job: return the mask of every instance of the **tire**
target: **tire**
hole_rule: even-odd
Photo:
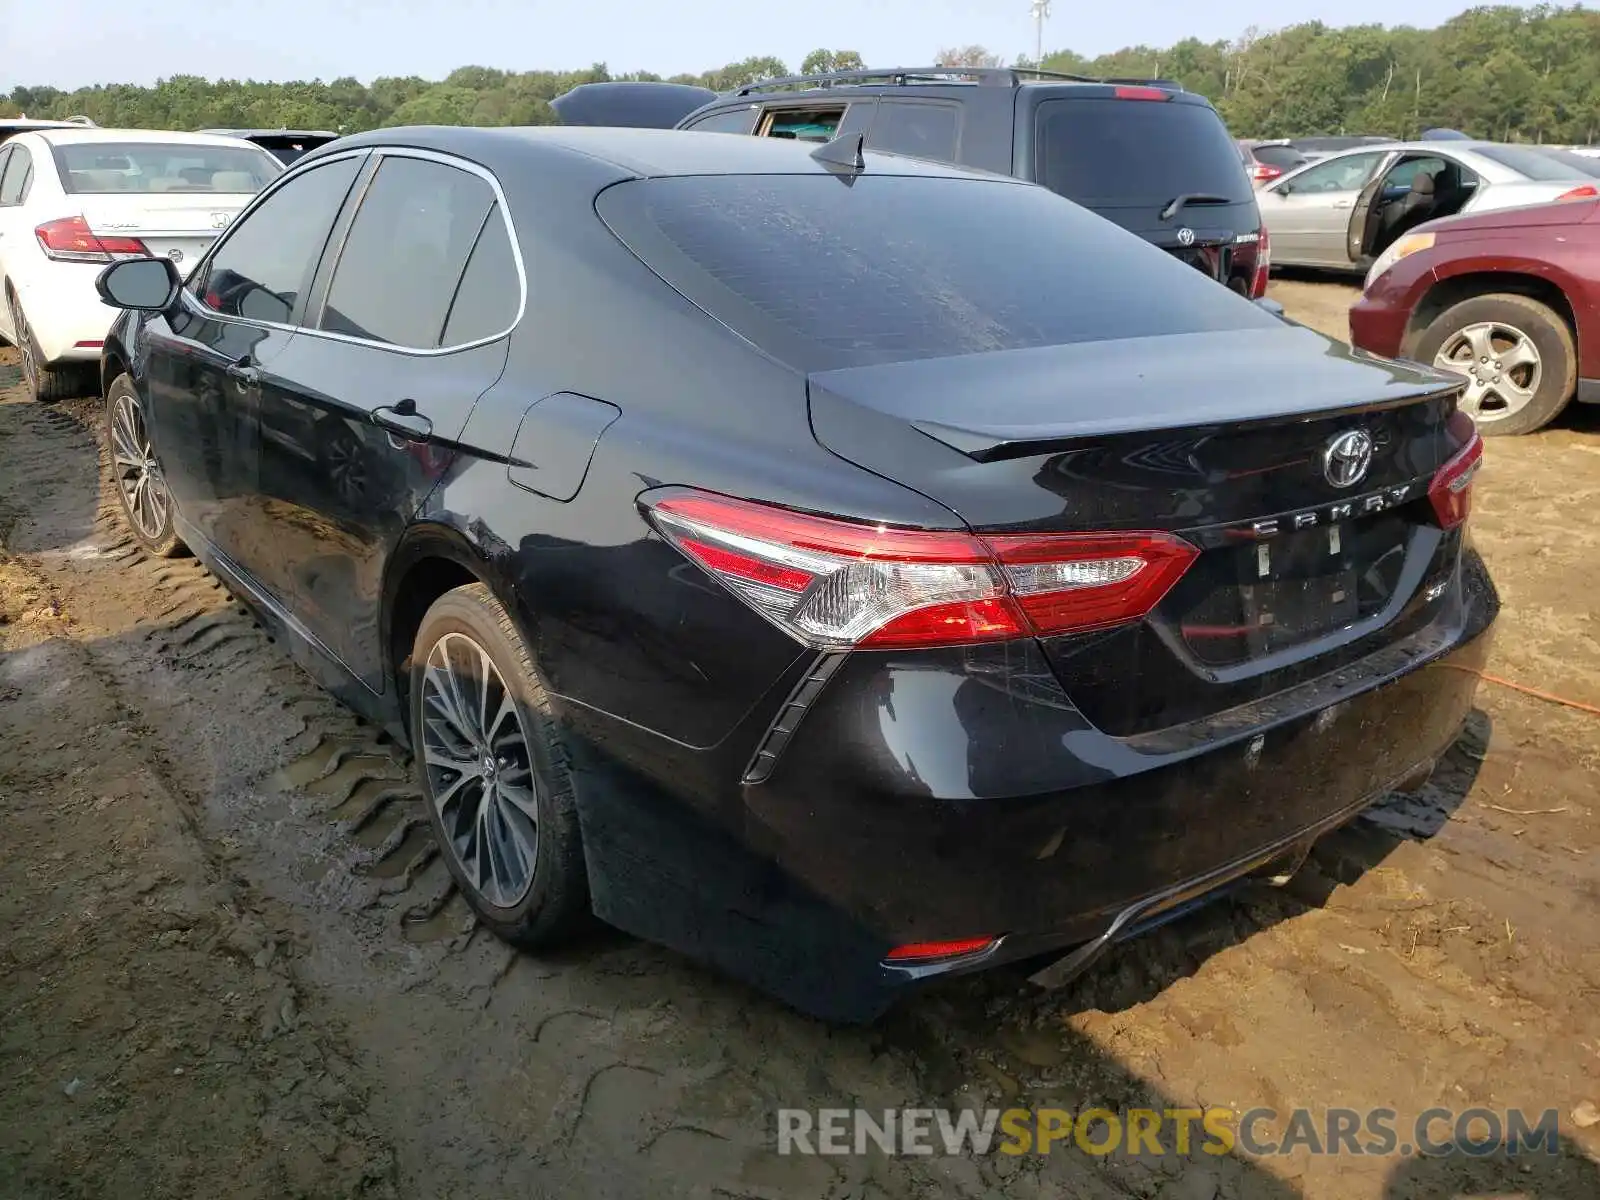
[[[416,774],[440,853],[470,906],[498,938],[526,949],[546,949],[569,939],[589,922],[590,900],[572,778],[560,732],[524,644],[503,607],[483,584],[472,584],[447,592],[426,611],[408,661],[410,718]],[[485,816],[486,773],[493,760],[494,805]],[[445,671],[448,667],[458,681],[454,714]],[[480,691],[485,657],[492,671],[485,701]],[[514,857],[531,866],[531,877],[518,872]],[[492,843],[500,857],[478,853]],[[442,765],[449,760],[463,763],[470,771]]]
[[[185,552],[186,548],[174,530],[174,506],[168,486],[150,448],[142,401],[129,374],[120,374],[107,389],[104,418],[111,487],[117,495],[123,522],[142,547],[153,556],[171,558]]]
[[[7,298],[15,334],[14,343],[21,354],[23,378],[30,399],[36,402],[45,403],[77,397],[88,393],[86,369],[80,364],[69,364],[53,368],[44,364],[40,350],[28,324],[19,300],[14,293],[9,293]]]
[[[1408,357],[1468,376],[1470,385],[1461,402],[1485,436],[1513,436],[1531,433],[1546,426],[1568,405],[1577,385],[1577,361],[1572,330],[1558,313],[1541,302],[1517,294],[1486,294],[1463,300],[1443,312],[1416,338]],[[1475,379],[1470,372],[1473,368],[1482,373]]]

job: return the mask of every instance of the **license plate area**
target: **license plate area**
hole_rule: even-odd
[[[1207,551],[1162,607],[1195,657],[1209,666],[1230,666],[1269,655],[1348,627],[1382,610],[1394,594],[1405,558],[1410,524],[1402,517],[1389,515],[1305,529],[1255,543]]]

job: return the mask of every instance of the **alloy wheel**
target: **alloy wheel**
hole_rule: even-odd
[[[453,632],[442,635],[430,650],[423,674],[421,750],[432,800],[454,853],[467,877],[488,903],[500,908],[512,908],[526,896],[533,883],[538,845],[538,782],[534,772],[527,732],[513,697],[487,651],[470,636]]]
[[[22,373],[31,393],[38,394],[38,366],[33,348],[31,334],[18,302],[13,298],[10,305],[15,340],[21,359]]]
[[[122,390],[113,401],[111,428],[113,476],[121,493],[127,515],[139,533],[150,542],[158,542],[164,537],[171,504],[167,486],[150,444],[140,404],[136,396]]]
[[[1536,345],[1525,332],[1504,322],[1490,321],[1468,324],[1448,337],[1435,355],[1434,366],[1466,376],[1468,384],[1460,405],[1480,424],[1508,418],[1524,409],[1533,399],[1541,382],[1543,363]]]

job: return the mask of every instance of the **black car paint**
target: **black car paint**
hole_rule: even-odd
[[[1005,935],[997,952],[932,971],[962,970],[1097,939],[1124,912],[1148,921],[1181,884],[1222,882],[1318,832],[1441,753],[1470,709],[1474,678],[1444,665],[1481,666],[1498,600],[1477,556],[1458,534],[1436,536],[1448,586],[1434,600],[1415,599],[1407,634],[1338,663],[1301,661],[1301,678],[1218,709],[1171,713],[1124,737],[1099,729],[1075,700],[1073,679],[1091,689],[1096,648],[1150,635],[1143,624],[1070,638],[924,651],[817,653],[799,645],[693,566],[642,521],[638,496],[677,484],[865,520],[937,530],[989,523],[1161,523],[1196,537],[1241,515],[1221,491],[1175,492],[1152,442],[1131,429],[1089,432],[1101,458],[1077,479],[1056,450],[985,465],[923,436],[929,457],[885,472],[848,464],[839,450],[869,456],[887,431],[881,396],[860,393],[811,432],[822,390],[718,324],[652,273],[595,217],[594,196],[615,182],[655,172],[651,143],[472,130],[387,130],[344,140],[345,148],[408,147],[461,157],[490,171],[503,189],[529,276],[526,313],[508,338],[429,361],[381,348],[201,317],[192,303],[162,317],[122,313],[107,339],[104,375],[130,371],[149,405],[152,437],[168,478],[204,476],[204,494],[180,501],[180,532],[321,682],[405,742],[402,662],[422,606],[447,586],[477,578],[505,604],[539,666],[570,744],[595,912],[623,929],[693,954],[828,1019],[868,1020],[929,970],[882,965],[889,948],[915,940]],[[1265,388],[1371,398],[1438,385],[1438,376],[1341,350],[1285,325]],[[295,439],[354,438],[375,485],[343,496],[313,469],[317,445],[286,453],[277,436],[249,436],[295,405],[314,415],[275,422]],[[822,170],[753,140],[717,139],[667,154],[673,170]],[[435,422],[426,451],[371,424],[370,411],[407,395]],[[259,357],[259,396],[231,403],[226,361],[240,347]],[[1297,419],[1255,434],[1268,463],[1304,459]],[[992,469],[994,507],[957,514],[985,489],[947,490],[960,471]],[[153,368],[170,320],[197,322],[172,356],[204,365]],[[869,170],[940,175],[946,168],[869,156]],[[1231,413],[1221,387],[1182,438]],[[1250,505],[1301,504],[1306,488],[1267,488]],[[1240,351],[1239,378],[1252,380],[1251,352]]]

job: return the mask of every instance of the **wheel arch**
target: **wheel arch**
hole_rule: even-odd
[[[445,523],[428,521],[409,525],[386,566],[380,620],[380,633],[385,660],[395,684],[394,694],[401,729],[409,729],[409,657],[416,634],[427,611],[439,597],[456,588],[476,583],[486,584],[516,622],[518,614],[508,585],[485,552],[465,533]]]
[[[1425,292],[1412,309],[1402,344],[1407,352],[1414,348],[1423,333],[1441,313],[1458,303],[1477,296],[1495,294],[1519,295],[1546,304],[1564,321],[1572,335],[1575,349],[1581,348],[1581,333],[1575,309],[1562,286],[1547,276],[1530,271],[1470,270],[1440,279]]]
[[[99,366],[100,394],[103,398],[108,395],[110,384],[121,374],[131,370],[131,357],[119,338],[114,334],[108,334],[103,348]]]

